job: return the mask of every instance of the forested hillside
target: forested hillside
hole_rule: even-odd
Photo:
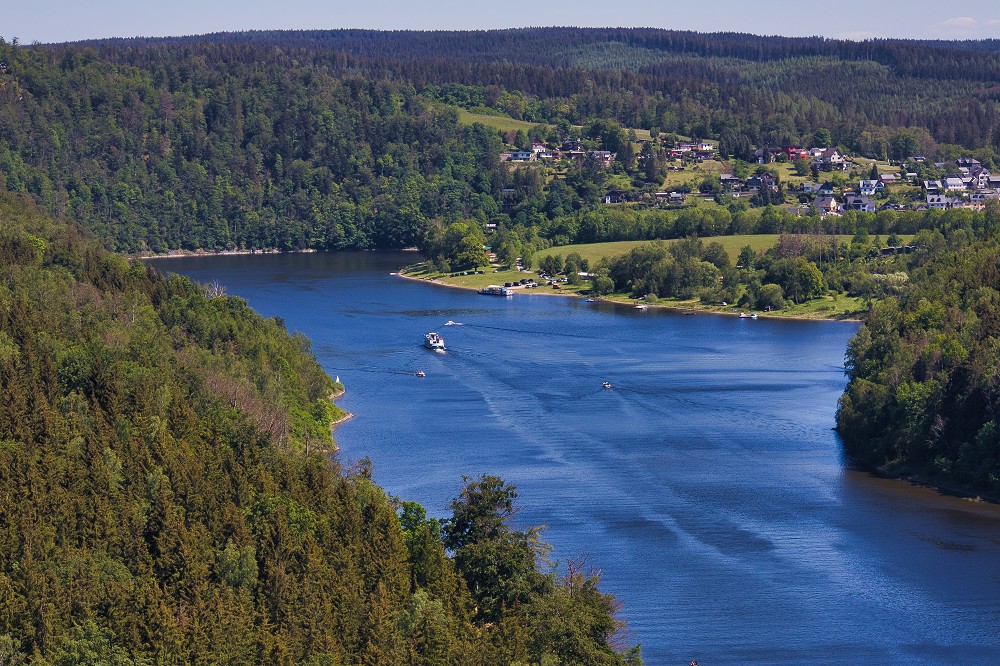
[[[24,196],[0,191],[0,449],[0,664],[252,663],[362,664],[641,663],[637,651],[619,654],[614,600],[597,589],[597,579],[571,567],[563,578],[540,568],[538,534],[511,526],[516,491],[498,479],[467,480],[448,521],[429,520],[420,506],[391,499],[370,481],[370,463],[347,472],[330,457],[333,383],[315,361],[303,336],[289,335],[280,321],[255,315],[244,302],[108,253],[87,232],[53,221]]]
[[[1000,265],[1000,210],[988,208],[982,228],[960,231],[938,239],[938,247],[921,250],[910,260],[909,281],[897,295],[875,302],[863,327],[848,347],[847,362],[850,383],[841,401],[837,422],[849,456],[865,466],[914,477],[968,492],[1000,495]],[[983,238],[970,243],[972,236]]]
[[[427,231],[463,219],[518,230],[523,241],[538,234],[550,241],[572,240],[558,229],[597,207],[610,185],[602,170],[572,169],[556,178],[508,170],[498,159],[505,142],[523,145],[527,138],[504,136],[482,125],[460,126],[454,106],[541,124],[540,135],[582,137],[589,149],[622,150],[614,174],[652,192],[663,185],[662,161],[656,150],[641,156],[624,128],[718,140],[723,153],[749,158],[754,146],[799,145],[818,137],[870,158],[903,159],[915,153],[943,160],[970,153],[992,168],[1000,138],[997,85],[1000,62],[995,43],[850,42],[636,29],[549,28],[461,33],[344,31],[238,33],[158,40],[116,40],[64,45],[0,45],[0,171],[9,190],[28,192],[53,213],[71,215],[118,250],[159,252],[171,249],[400,247],[422,243]]]

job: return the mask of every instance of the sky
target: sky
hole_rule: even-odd
[[[708,32],[733,31],[772,35],[829,37],[860,40],[879,37],[898,37],[924,39],[967,39],[1000,38],[1000,1],[952,3],[935,0],[843,0],[831,3],[814,3],[807,0],[680,0],[617,0],[611,2],[592,0],[508,0],[502,3],[477,0],[445,0],[421,3],[414,0],[213,0],[34,0],[11,3],[0,12],[0,35],[9,41],[16,37],[22,44],[59,42],[108,37],[173,36],[257,29],[322,29],[345,28],[404,29],[487,29],[531,26],[650,27]]]

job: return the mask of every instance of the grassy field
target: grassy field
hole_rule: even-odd
[[[575,252],[579,253],[582,259],[586,259],[592,264],[604,257],[613,257],[623,254],[640,245],[645,244],[652,241],[620,241],[613,242],[560,246],[538,251],[533,256],[533,265],[537,266],[539,261],[546,255],[560,255],[564,257],[570,253]],[[743,246],[749,245],[759,253],[767,250],[776,244],[780,238],[780,234],[757,234],[753,235],[719,236],[702,238],[703,243],[720,242],[735,262]],[[850,242],[852,235],[837,235],[838,242]],[[913,236],[899,236],[905,242]],[[662,242],[669,243],[676,241],[668,240]]]
[[[457,109],[459,116],[459,122],[464,125],[470,125],[474,123],[479,123],[503,131],[510,131],[523,130],[527,132],[530,128],[540,125],[552,127],[548,124],[517,120],[504,115],[477,114],[458,107],[450,107]],[[643,141],[652,140],[647,129],[634,129],[637,139]],[[574,128],[581,129],[581,125]]]
[[[504,132],[522,130],[526,132],[531,128],[539,124],[526,121],[517,120],[506,116],[497,116],[473,113],[461,108],[455,107],[459,114],[459,122],[464,125],[470,125],[476,123],[480,123]]]

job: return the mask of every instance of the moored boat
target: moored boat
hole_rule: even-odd
[[[506,296],[512,296],[515,292],[509,287],[497,285],[490,285],[480,289],[478,293],[485,295]]]

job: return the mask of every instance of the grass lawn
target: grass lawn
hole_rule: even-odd
[[[505,132],[510,131],[523,130],[526,132],[531,128],[539,124],[526,121],[517,120],[506,116],[497,116],[472,113],[464,109],[456,107],[452,107],[458,111],[459,117],[459,122],[464,125],[470,125],[475,123],[479,123]]]
[[[625,253],[636,247],[654,241],[619,241],[613,242],[560,246],[538,251],[533,255],[533,265],[537,266],[540,260],[547,255],[560,255],[564,257],[572,252],[578,252],[583,259],[587,259],[592,265],[604,257],[614,257]],[[720,242],[735,262],[741,250],[745,245],[750,245],[756,252],[760,253],[774,246],[780,238],[780,234],[756,234],[754,235],[742,235],[707,237],[700,239],[706,244],[713,242]],[[837,238],[838,242],[850,242],[852,235],[839,234]],[[900,238],[905,242],[913,237],[901,234]],[[662,242],[671,243],[676,241],[668,240]]]
[[[477,114],[459,107],[448,107],[457,109],[459,116],[459,122],[464,125],[470,125],[474,123],[479,123],[503,131],[515,131],[520,129],[526,132],[531,128],[540,125],[552,127],[549,123],[539,123],[517,120],[503,115]],[[649,141],[651,139],[648,129],[634,129],[637,140]],[[583,126],[575,126],[579,130]],[[624,128],[627,133],[629,128]]]

